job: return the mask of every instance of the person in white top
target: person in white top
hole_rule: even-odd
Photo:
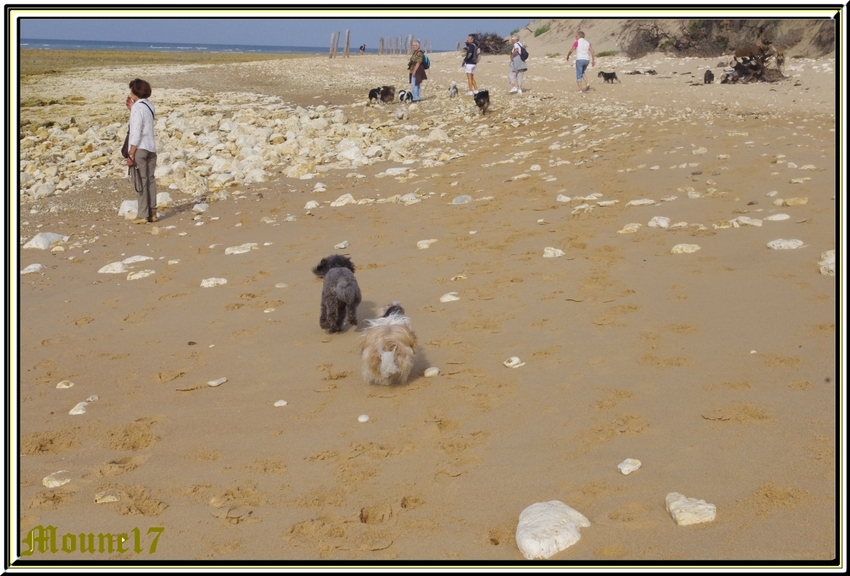
[[[576,32],[576,40],[566,56],[566,61],[569,61],[570,56],[575,50],[576,54],[576,77],[579,92],[585,91],[589,89],[588,83],[585,77],[585,71],[589,64],[595,67],[595,53],[590,43],[585,39],[585,35],[583,31]]]
[[[528,69],[526,62],[521,59],[521,49],[522,45],[517,34],[512,34],[511,39],[513,46],[509,63],[509,71],[508,78],[511,85],[510,93],[522,94],[522,85],[524,72]]]
[[[130,111],[130,124],[128,141],[129,147],[129,155],[127,159],[127,165],[134,168],[134,182],[136,189],[138,205],[137,216],[133,223],[141,224],[157,221],[156,202],[157,191],[155,177],[157,157],[154,136],[154,105],[148,99],[152,92],[149,82],[137,78],[129,83],[130,91],[125,103]]]

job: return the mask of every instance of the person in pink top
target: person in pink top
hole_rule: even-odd
[[[576,40],[566,56],[566,61],[569,61],[571,53],[576,52],[576,75],[578,88],[579,92],[585,91],[589,89],[588,83],[585,77],[585,71],[589,64],[595,67],[595,53],[589,41],[585,40],[585,35],[583,31],[576,32]]]

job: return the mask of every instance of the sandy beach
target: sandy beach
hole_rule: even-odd
[[[519,513],[534,502],[562,501],[589,519],[580,540],[548,561],[565,563],[827,561],[837,554],[836,450],[836,277],[821,273],[822,254],[837,247],[835,58],[788,58],[780,83],[720,85],[721,59],[604,56],[590,72],[591,91],[578,94],[572,63],[533,51],[522,95],[508,94],[508,56],[485,56],[479,66],[478,87],[490,89],[491,110],[481,116],[469,96],[449,97],[448,86],[466,87],[458,53],[436,53],[418,106],[366,105],[370,87],[405,84],[407,56],[310,57],[237,62],[118,65],[96,63],[24,76],[20,84],[21,156],[39,170],[74,171],[66,186],[20,197],[20,245],[45,232],[68,238],[43,249],[20,249],[18,270],[40,263],[44,270],[19,276],[19,540],[39,526],[55,526],[61,548],[63,534],[141,534],[139,547],[93,553],[76,550],[29,556],[39,560],[526,563],[515,539]],[[402,303],[419,340],[415,367],[407,385],[371,386],[361,379],[359,344],[363,326],[329,335],[318,326],[322,283],[310,269],[334,252],[351,256],[363,297],[357,318],[369,319],[394,300]],[[150,81],[157,110],[158,188],[173,198],[156,224],[134,225],[118,212],[135,195],[118,152],[126,129],[125,87],[136,76]],[[715,520],[680,527],[664,506],[671,491],[715,505]],[[225,168],[195,169],[193,162],[227,163],[248,147],[255,149],[257,182]],[[49,489],[43,480],[61,470],[69,482]],[[643,465],[627,476],[617,468],[628,457]],[[769,242],[800,239],[796,249],[770,249]],[[186,187],[192,173],[203,175],[203,193]],[[599,71],[616,70],[621,83],[603,84]],[[704,70],[712,69],[719,82],[703,85]],[[123,273],[98,273],[118,261]],[[525,364],[512,369],[503,363],[513,356]],[[82,415],[68,412],[91,397]],[[330,205],[348,193],[355,202]],[[201,287],[211,277],[227,284]]]

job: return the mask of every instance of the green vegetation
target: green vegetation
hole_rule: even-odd
[[[536,37],[548,31],[549,31],[550,27],[547,25],[539,28],[535,30],[534,35]]]
[[[611,50],[602,52],[596,55],[599,57],[614,56],[616,55],[620,52],[616,50]]]
[[[562,54],[558,53],[551,53],[546,55],[547,58],[556,58],[560,56]]]
[[[511,36],[517,33],[522,29],[518,28],[510,32],[510,34]]]

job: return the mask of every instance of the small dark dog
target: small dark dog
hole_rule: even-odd
[[[401,90],[399,93],[399,101],[402,102],[410,102],[413,100],[412,93],[409,91],[405,90]]]
[[[612,83],[615,81],[620,82],[616,74],[616,72],[612,72],[608,73],[608,72],[601,71],[598,73],[598,77],[603,78],[605,83]]]
[[[380,90],[380,100],[384,103],[389,103],[393,101],[395,97],[395,86],[382,86]]]
[[[368,96],[370,104],[379,100],[383,103],[388,103],[393,101],[395,96],[395,90],[394,86],[381,86],[370,90]]]
[[[341,332],[345,318],[353,326],[357,325],[357,308],[361,302],[361,293],[354,275],[355,267],[352,261],[344,255],[335,254],[321,260],[319,264],[312,270],[315,275],[323,279],[320,319],[320,327],[330,333]]]
[[[711,70],[706,70],[704,76],[704,84],[710,84],[714,82],[714,75]]]
[[[381,385],[404,384],[407,380],[413,367],[416,350],[417,338],[411,327],[410,319],[404,315],[404,309],[397,303],[393,303],[380,318],[365,321],[368,326],[363,334],[361,342],[362,376],[367,383]]]
[[[458,94],[458,89],[455,83],[452,83],[448,90],[450,99],[451,98],[456,97]]]
[[[488,90],[481,90],[476,94],[474,95],[474,99],[475,103],[480,110],[482,115],[486,114],[486,112],[489,108],[490,105],[489,92]]]

